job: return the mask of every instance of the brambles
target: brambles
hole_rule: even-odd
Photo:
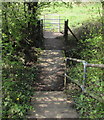
[[[86,60],[89,63],[98,64],[102,64],[104,63],[103,58],[102,43],[103,45],[102,37],[100,33],[98,34],[94,34],[93,32],[93,37],[88,39],[82,40],[80,40],[78,46],[76,47],[80,49],[80,52],[78,49],[74,49],[74,53],[73,50],[73,49],[69,51],[71,52],[72,50],[73,56],[73,58],[77,54],[79,55],[80,59]],[[95,119],[102,118],[104,117],[104,113],[103,115],[104,110],[103,103],[96,99],[88,95],[84,94],[81,93],[77,95],[74,90],[72,90],[74,94],[73,97],[75,101],[77,110],[79,111],[79,114],[81,118],[91,118]],[[96,97],[102,99],[104,88],[104,81],[103,83],[104,77],[103,79],[104,69],[102,68],[96,68],[88,67],[87,70],[87,76],[85,82],[85,89],[86,87],[87,91],[91,91],[89,93],[93,94]],[[79,63],[74,62],[74,64],[70,62],[69,71],[69,75],[73,80],[78,82],[81,86],[83,79],[83,65]]]
[[[18,64],[18,66],[16,65],[12,66],[12,68],[6,67],[8,68],[3,68],[3,89],[2,87],[3,91],[3,118],[20,118],[25,117],[25,115],[27,111],[28,110],[32,108],[30,104],[30,99],[33,94],[33,89],[32,87],[34,82],[36,78],[36,68],[34,67],[25,67],[21,65]]]
[[[36,46],[35,42],[37,41],[37,21],[38,21],[37,16],[35,13],[36,11],[34,13],[29,14],[29,10],[30,11],[34,10],[32,9],[28,10],[29,4],[33,5],[32,3],[26,3],[6,2],[2,4],[2,59],[3,63],[2,68],[2,89],[3,97],[2,101],[3,111],[2,117],[7,119],[10,118],[10,119],[14,118],[18,119],[20,118],[24,118],[28,110],[32,109],[31,105],[30,104],[30,99],[33,93],[33,84],[36,78],[36,70],[35,63],[37,62],[37,58],[40,50]],[[31,23],[32,20],[32,23],[34,19],[34,24]],[[32,29],[33,25],[35,28]],[[38,3],[34,3],[35,6],[36,4]],[[34,6],[30,6],[30,7],[34,7]]]

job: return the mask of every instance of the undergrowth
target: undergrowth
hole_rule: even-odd
[[[10,118],[10,119],[13,118],[17,119],[21,118],[24,118],[27,112],[32,109],[32,107],[30,103],[30,99],[33,94],[33,88],[32,86],[36,78],[36,68],[35,66],[31,67],[27,67],[22,65],[19,63],[16,64],[3,67],[3,73],[2,82],[3,100],[2,98],[3,104],[3,114],[2,118],[7,118],[5,119]]]
[[[104,70],[103,68],[99,68],[87,67],[87,70],[85,84],[85,88],[89,94],[82,94],[81,91],[79,95],[75,94],[74,95],[73,97],[76,103],[76,107],[78,111],[80,118],[90,118],[97,119],[104,118],[104,105],[102,101],[104,100],[104,93],[103,95],[104,87],[104,80],[103,76],[104,74]],[[104,64],[104,58],[103,53],[104,47],[104,43],[102,39],[102,34],[98,33],[100,34],[93,34],[92,37],[84,40],[80,40],[77,45],[78,46],[70,51],[71,52],[72,52],[74,59],[77,55],[78,56],[77,58],[87,61],[88,63],[97,64]],[[69,76],[75,81],[81,85],[83,84],[83,65],[82,63],[70,62],[69,63]],[[96,98],[96,99],[90,96],[90,94],[93,94]],[[100,98],[100,102],[99,100]]]
[[[41,18],[45,15],[47,15],[51,18],[51,13],[52,15],[56,14],[60,15],[61,20],[62,19],[68,19],[69,21],[69,27],[73,30],[79,41],[77,43],[73,36],[69,35],[69,39],[67,43],[66,44],[66,56],[84,60],[88,62],[88,63],[97,64],[104,64],[104,52],[103,54],[104,48],[104,42],[102,39],[102,33],[101,35],[102,27],[102,18],[101,20],[102,14],[102,10],[101,3],[66,3],[58,2],[54,2],[50,4],[50,6],[43,8]],[[90,118],[97,119],[104,118],[104,104],[98,100],[95,99],[88,95],[83,94],[80,92],[76,92],[72,88],[66,91],[69,93],[69,95],[71,91],[73,94],[73,98],[76,104],[76,107],[79,113],[80,118]],[[87,89],[92,93],[99,98],[104,99],[104,93],[103,95],[104,87],[104,77],[103,79],[104,73],[104,69],[100,68],[89,68],[91,67],[87,68],[87,75],[85,83]],[[69,75],[73,80],[78,82],[81,86],[83,84],[82,79],[83,81],[83,64],[81,63],[72,62],[68,62],[69,66],[69,72],[68,70]],[[49,26],[50,29],[53,26]],[[62,28],[64,29],[63,25]],[[70,83],[69,86],[70,88]]]
[[[31,98],[33,94],[33,86],[34,82],[36,79],[36,69],[35,64],[36,64],[39,53],[41,44],[41,40],[39,34],[38,36],[39,31],[38,20],[38,12],[36,15],[36,9],[33,15],[33,12],[37,3],[36,4],[31,2],[27,3],[9,2],[3,2],[2,5],[2,118],[6,119],[10,119],[20,120],[20,118],[24,118],[30,109],[32,109],[30,102]],[[31,9],[27,8],[31,5]]]

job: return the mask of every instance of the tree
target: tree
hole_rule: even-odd
[[[16,2],[12,3],[7,2],[9,3],[3,3],[3,12],[2,16],[3,20],[3,53],[6,53],[2,56],[6,56],[8,55],[5,55],[9,53],[10,57],[5,59],[9,59],[15,60],[14,57],[17,59],[22,55],[22,58],[28,58],[23,56],[31,56],[29,50],[31,51],[32,47],[39,47],[39,45],[36,45],[39,43],[38,34],[38,29],[37,25],[38,19],[38,2],[33,2],[15,3]],[[27,61],[26,59],[25,61]]]

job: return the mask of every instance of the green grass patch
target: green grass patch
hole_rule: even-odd
[[[41,13],[43,15],[39,16],[42,18],[44,15],[49,14],[59,14],[60,16],[60,18],[64,19],[68,19],[69,21],[69,26],[72,28],[81,26],[83,22],[91,20],[90,21],[96,20],[100,18],[100,14],[102,13],[101,4],[102,3],[83,3],[79,5],[78,5],[74,3],[73,2],[72,7],[69,6],[68,8],[67,5],[62,4],[64,3],[56,3],[58,4],[54,4],[44,8],[43,9]],[[50,18],[53,18],[51,17],[53,16],[49,15]]]

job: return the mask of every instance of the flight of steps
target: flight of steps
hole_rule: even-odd
[[[46,118],[50,120],[50,118],[78,118],[78,115],[75,109],[75,108],[71,107],[73,106],[73,102],[71,98],[70,97],[67,101],[67,97],[65,94],[63,90],[64,88],[64,76],[65,68],[64,55],[63,50],[65,46],[64,47],[64,42],[61,40],[56,38],[56,37],[58,34],[48,32],[48,33],[45,34],[46,39],[44,40],[45,50],[43,50],[38,60],[38,65],[37,63],[38,71],[37,70],[38,77],[36,81],[34,81],[34,95],[31,100],[31,103],[34,108],[34,110],[30,111],[29,112],[27,116],[28,119],[35,118],[39,119]]]

